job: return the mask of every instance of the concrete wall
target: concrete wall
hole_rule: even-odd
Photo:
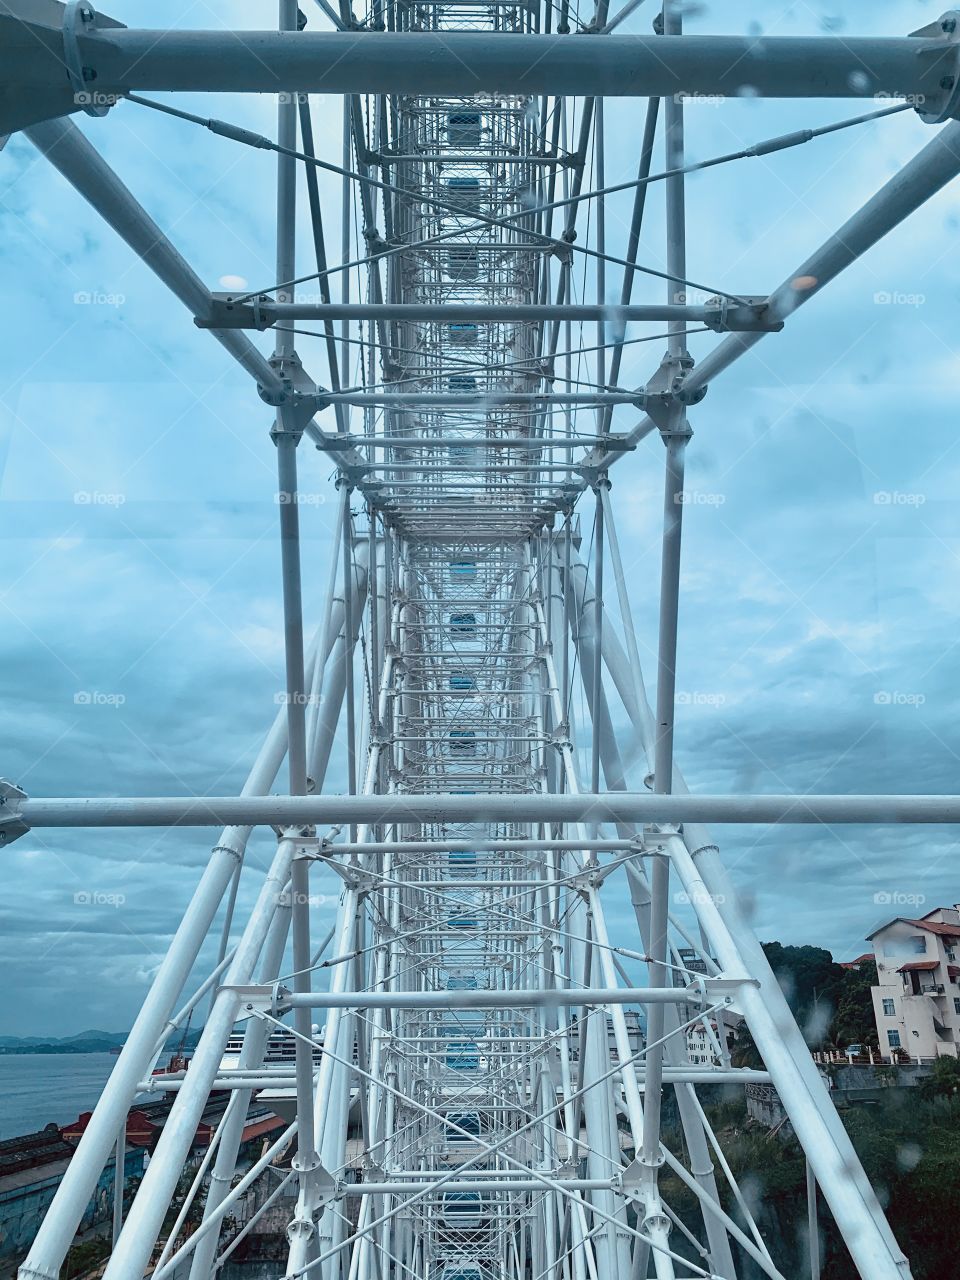
[[[23,1255],[35,1237],[39,1224],[53,1198],[67,1163],[58,1161],[0,1179],[0,1262],[8,1262]],[[111,1218],[113,1209],[114,1163],[111,1159],[103,1171],[80,1226],[81,1232]],[[144,1151],[140,1148],[129,1148],[125,1157],[125,1180],[142,1177],[144,1165]]]

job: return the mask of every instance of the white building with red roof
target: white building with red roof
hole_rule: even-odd
[[[881,1054],[893,1062],[905,1056],[916,1061],[960,1054],[960,908],[938,907],[919,918],[896,917],[867,936],[873,944],[879,984],[871,989]]]

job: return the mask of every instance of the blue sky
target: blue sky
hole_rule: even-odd
[[[7,323],[0,367],[0,772],[36,795],[229,793],[238,789],[273,713],[283,674],[271,418],[246,377],[24,139],[15,136],[0,155],[0,253]],[[960,186],[954,183],[721,378],[692,414],[679,676],[678,757],[692,787],[704,791],[957,791],[958,629],[956,330]],[[33,833],[4,852],[0,981],[30,998],[6,1004],[6,1034],[53,1033],[128,1026],[205,862],[211,833],[67,832]],[[910,112],[760,160],[746,160],[688,180],[689,276],[714,287],[761,295],[774,287],[934,134]],[[847,958],[888,909],[881,895],[902,895],[907,914],[960,898],[955,836],[946,828],[723,831],[723,852],[763,937],[821,944]],[[273,159],[125,103],[103,120],[77,121],[211,288],[233,275],[263,287],[272,282]],[[613,471],[613,495],[648,679],[654,674],[662,445],[650,439]],[[688,16],[690,30],[804,35],[837,29],[901,35],[939,16],[936,4],[700,6]],[[853,103],[778,103],[747,100],[689,106],[688,153],[693,160],[857,113]],[[304,447],[303,485],[324,498],[303,517],[306,610],[317,620],[328,571],[333,494],[328,463]],[[107,11],[132,25],[262,26],[263,7],[116,2]],[[608,102],[607,181],[633,175],[642,117],[637,103]],[[181,105],[271,133],[275,106],[269,98],[191,97]],[[653,188],[639,260],[662,268],[662,191]],[[323,98],[314,116],[323,154],[339,159],[340,102]],[[660,355],[660,344],[629,348],[620,383],[643,385]],[[630,195],[608,202],[608,245],[617,254],[626,240]],[[328,246],[339,245],[339,186],[322,179]],[[251,867],[264,866],[272,843],[261,836],[251,845]],[[612,930],[629,946],[632,922],[614,910]],[[324,360],[308,339],[301,354],[318,377]],[[659,300],[660,285],[640,282],[634,300]],[[640,8],[626,29],[647,32],[651,13]],[[329,786],[342,787],[342,745]],[[311,261],[303,217],[301,263]],[[691,342],[700,357],[717,339]]]

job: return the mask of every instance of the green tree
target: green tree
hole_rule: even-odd
[[[840,985],[835,1016],[829,1029],[829,1040],[840,1049],[848,1044],[857,1043],[878,1047],[878,1040],[871,988],[878,984],[876,965],[872,960],[864,963],[859,970],[844,970]]]
[[[846,971],[834,961],[831,953],[827,949],[811,946],[785,946],[777,942],[762,943],[767,958],[808,1045],[812,1048],[820,1048],[828,1041],[830,1028],[838,1005]]]
[[[921,1097],[928,1101],[944,1099],[955,1099],[960,1097],[960,1060],[952,1056],[941,1056],[936,1059],[929,1075],[922,1079],[917,1089]]]

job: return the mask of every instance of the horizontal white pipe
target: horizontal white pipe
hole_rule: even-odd
[[[575,1007],[586,1004],[633,1004],[700,1003],[696,992],[677,987],[650,988],[623,988],[614,987],[554,990],[486,990],[339,992],[279,992],[277,1002],[283,1009],[307,1008],[452,1009]],[[257,996],[272,1000],[275,988],[250,986],[236,987],[223,986],[222,990],[233,990],[253,1004]],[[709,992],[711,981],[707,978],[705,985]],[[461,912],[469,908],[457,907]]]
[[[765,795],[667,794],[615,792],[554,795],[532,793],[477,795],[443,793],[419,795],[220,797],[110,797],[27,799],[0,807],[0,823],[5,813],[25,821],[29,827],[117,827],[255,825],[336,825],[349,823],[534,822],[682,823],[687,822],[786,824],[960,823],[960,795],[778,794]]]

